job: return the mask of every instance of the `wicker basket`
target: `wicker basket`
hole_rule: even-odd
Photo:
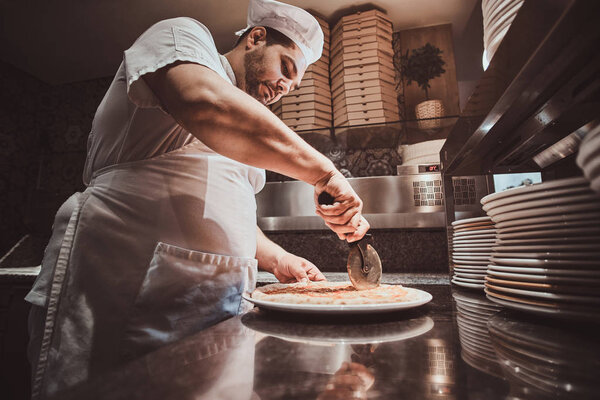
[[[439,128],[441,124],[441,120],[438,118],[443,117],[445,113],[445,110],[443,104],[440,100],[430,100],[419,103],[415,108],[415,113],[418,120],[418,125],[419,129],[432,129]],[[429,118],[437,118],[439,119],[432,119],[426,120]]]

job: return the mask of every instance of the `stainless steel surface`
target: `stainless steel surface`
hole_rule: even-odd
[[[363,201],[363,213],[373,228],[412,228],[445,227],[444,208],[442,203],[435,205],[423,205],[415,206],[413,184],[415,176],[382,176],[380,177],[350,178],[349,182]],[[314,194],[312,186],[300,181],[268,182],[265,187],[257,196],[257,209],[258,225],[264,230],[270,231],[285,230],[313,230],[328,229],[322,221],[315,213]],[[435,176],[430,174],[417,177],[421,181],[434,183]]]
[[[545,168],[566,157],[577,152],[577,151],[584,136],[598,125],[600,121],[596,120],[589,123],[544,150],[533,157],[533,161],[541,168]]]
[[[600,2],[580,0],[565,2],[553,2],[529,0],[524,3],[495,55],[450,134],[441,152],[442,173],[453,175],[478,175],[482,174],[539,171],[540,167],[532,160],[534,156],[591,121],[598,118],[600,106],[600,54],[597,50],[600,34],[597,22],[589,15],[600,15]]]

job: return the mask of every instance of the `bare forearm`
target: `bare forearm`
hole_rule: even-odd
[[[279,261],[286,251],[278,245],[265,236],[261,229],[257,227],[257,245],[256,258],[258,262],[258,267],[266,271],[271,272],[278,265]]]
[[[271,170],[313,184],[330,176],[336,171],[331,161],[309,145],[264,106],[241,90],[222,79],[218,74],[204,67],[193,64],[180,64],[168,70],[159,83],[163,103],[170,113],[179,123],[212,149],[221,154],[246,164]],[[186,82],[185,76],[195,74],[193,79],[189,78],[190,85],[171,90],[179,82]],[[198,68],[204,68],[202,78],[198,79]]]

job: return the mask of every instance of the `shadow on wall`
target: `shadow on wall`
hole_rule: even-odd
[[[3,89],[0,93],[0,194],[0,222],[0,255],[4,254],[28,233],[37,247],[44,246],[49,236],[53,219],[57,209],[70,194],[83,189],[82,174],[85,156],[87,138],[95,111],[113,77],[56,86],[48,85],[6,63],[0,62],[0,85]],[[37,250],[40,260],[44,248]]]

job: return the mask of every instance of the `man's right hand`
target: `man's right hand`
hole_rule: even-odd
[[[315,186],[314,198],[316,206],[316,213],[323,218],[327,226],[335,232],[340,239],[350,242],[356,241],[362,238],[370,228],[370,226],[366,219],[361,215],[363,203],[344,176],[337,171],[325,178],[317,182]],[[323,192],[328,192],[334,199],[334,203],[330,205],[318,204],[318,196]]]

